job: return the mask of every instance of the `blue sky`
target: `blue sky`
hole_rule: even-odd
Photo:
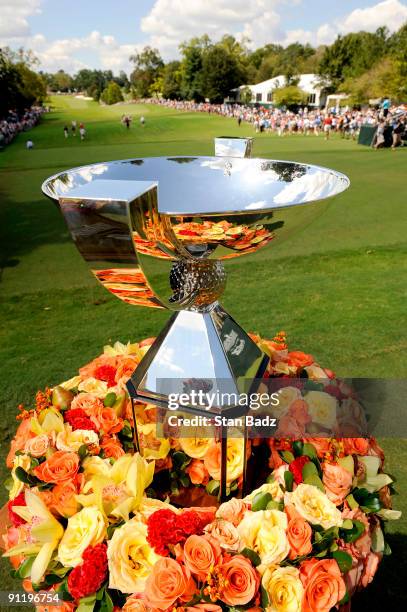
[[[0,45],[8,45],[15,48],[22,46],[33,49],[45,70],[55,70],[61,67],[72,72],[84,67],[109,68],[116,72],[121,69],[130,70],[129,55],[148,44],[158,48],[166,60],[177,57],[178,43],[193,36],[208,32],[215,41],[225,33],[248,38],[253,48],[272,41],[287,44],[297,40],[315,45],[333,42],[337,34],[364,29],[373,32],[379,25],[387,25],[392,32],[407,20],[407,0],[350,0],[330,3],[323,0],[0,0]]]

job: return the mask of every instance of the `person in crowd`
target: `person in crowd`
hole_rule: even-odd
[[[386,118],[388,116],[390,107],[391,105],[389,98],[385,97],[383,101],[382,102],[382,109],[384,118]]]
[[[68,127],[66,124],[63,129],[65,138],[68,138],[69,134]]]
[[[145,120],[144,116],[141,116],[140,119],[140,123],[143,128],[145,124]]]
[[[378,124],[377,128],[372,144],[373,148],[377,149],[380,148],[384,147],[385,143],[385,138],[384,134],[386,126],[386,122],[383,120]]]
[[[129,115],[124,115],[122,118],[122,122],[126,127],[128,130],[130,127],[132,119]]]
[[[331,114],[327,114],[329,115],[326,115],[323,121],[323,127],[325,138],[325,140],[329,140],[330,134],[332,128],[333,120]]]
[[[0,148],[3,148],[11,142],[19,132],[28,130],[35,126],[39,121],[41,116],[47,110],[43,107],[38,107],[34,106],[29,109],[27,109],[20,113],[15,110],[9,110],[7,114],[0,119]]]
[[[76,132],[77,124],[76,120],[72,120],[71,123],[71,127],[72,135],[75,136],[76,136]]]
[[[29,150],[33,149],[34,148],[34,144],[32,140],[30,139],[29,138],[26,142],[26,149]]]
[[[82,141],[85,139],[86,132],[84,124],[81,122],[79,126],[79,130],[81,142]]]
[[[402,144],[402,135],[405,130],[405,128],[404,124],[401,120],[397,119],[393,125],[392,140],[392,145],[391,147],[393,151],[395,149]]]

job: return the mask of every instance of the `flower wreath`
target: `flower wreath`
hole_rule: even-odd
[[[264,482],[244,498],[233,498],[217,507],[192,506],[181,508],[172,505],[166,495],[185,489],[215,491],[219,467],[214,459],[214,440],[157,439],[154,434],[154,407],[143,405],[137,409],[145,420],[141,427],[144,455],[133,452],[132,409],[124,385],[154,340],[105,347],[103,354],[79,370],[79,375],[55,387],[38,392],[34,408],[19,406],[18,427],[7,458],[9,499],[2,527],[5,554],[13,565],[12,575],[20,580],[37,609],[88,612],[120,610],[141,612],[177,610],[215,612],[231,610],[308,611],[323,612],[347,603],[356,590],[369,585],[384,554],[388,552],[382,529],[384,520],[398,519],[400,513],[391,509],[391,478],[383,472],[384,454],[373,437],[313,437],[307,426],[309,414],[326,414],[333,397],[340,404],[353,401],[345,389],[335,385],[332,372],[320,367],[309,354],[288,350],[283,331],[272,340],[251,336],[271,358],[265,377],[303,378],[304,389],[286,384],[283,419],[292,435],[266,440],[268,467]],[[169,474],[169,491],[159,490],[161,472]],[[233,477],[238,484],[241,475],[235,470]]]

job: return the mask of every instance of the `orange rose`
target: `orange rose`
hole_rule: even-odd
[[[312,545],[311,541],[312,535],[312,530],[310,526],[299,514],[292,505],[286,504],[285,509],[288,519],[288,524],[286,533],[290,548],[289,558],[293,560],[297,557],[309,554],[312,550]]]
[[[29,454],[33,457],[41,457],[45,455],[48,449],[49,445],[49,440],[47,434],[41,434],[27,440],[24,447],[24,453]]]
[[[118,439],[115,435],[109,436],[104,435],[101,441],[100,446],[103,451],[106,458],[112,458],[117,459],[125,454],[125,453]]]
[[[79,467],[79,458],[77,454],[73,452],[60,451],[56,451],[51,457],[34,469],[35,476],[44,482],[56,484],[73,479],[77,474]]]
[[[80,508],[75,496],[79,493],[79,488],[77,479],[74,480],[68,480],[57,484],[52,490],[50,503],[49,505],[51,510],[54,511],[63,517],[68,518],[74,515]]]
[[[288,353],[288,364],[295,367],[299,368],[309,366],[314,363],[314,358],[310,355],[300,351],[292,351]]]
[[[322,464],[323,474],[323,483],[326,489],[326,495],[337,506],[341,504],[350,491],[352,484],[352,476],[350,472],[338,464],[326,462]]]
[[[296,422],[302,425],[306,425],[312,421],[311,415],[310,417],[308,409],[308,404],[304,400],[298,399],[293,401],[289,408],[288,414],[295,419]]]
[[[369,440],[364,438],[343,438],[344,450],[346,455],[352,454],[356,454],[364,456],[368,453],[369,447]]]
[[[103,406],[97,409],[95,413],[91,417],[91,419],[95,424],[98,427],[99,431],[105,434],[111,434],[119,432],[123,427],[123,420],[117,416],[115,410],[112,408]]]
[[[297,420],[288,414],[281,418],[278,425],[278,429],[275,435],[280,438],[285,438],[296,439],[300,438],[304,435],[305,431],[304,426],[296,421]]]
[[[218,542],[209,536],[190,535],[186,540],[184,546],[184,563],[191,573],[197,576],[199,580],[205,580],[211,568],[215,566],[221,554],[221,550]]]
[[[146,600],[149,605],[160,610],[166,610],[174,605],[177,600],[188,601],[192,598],[196,590],[196,585],[187,568],[171,558],[162,558],[154,565],[151,573],[146,582],[145,593]]]
[[[136,593],[128,597],[127,598],[125,603],[122,609],[125,612],[149,612],[149,609],[144,600],[142,594]]]
[[[125,383],[130,378],[137,366],[139,361],[136,357],[132,356],[124,356],[118,358],[118,363],[115,378],[116,383]]]
[[[222,608],[219,606],[220,605],[203,602],[197,604],[193,606],[188,606],[183,609],[187,612],[222,612]]]
[[[8,468],[10,469],[13,467],[13,463],[15,456],[16,451],[23,450],[27,441],[31,438],[35,437],[35,433],[31,432],[31,418],[26,418],[21,422],[11,443],[9,452],[7,458],[6,463]]]
[[[106,366],[111,367],[116,369],[117,365],[117,357],[105,355],[101,355],[80,369],[79,373],[83,380],[90,377],[94,377],[100,367]]]
[[[73,398],[70,408],[73,409],[82,409],[89,417],[95,414],[99,409],[103,408],[103,403],[100,398],[95,397],[92,393],[80,393]]]
[[[248,509],[247,504],[240,499],[236,498],[232,498],[232,499],[226,502],[222,503],[219,507],[216,512],[216,517],[221,518],[231,523],[235,526],[239,525],[244,515]]]
[[[318,560],[314,558],[303,562],[300,567],[300,577],[304,587],[304,595],[302,612],[329,612],[344,596],[346,591],[346,587],[337,563],[334,559],[330,559]]]
[[[361,579],[361,583],[363,587],[367,587],[371,583],[378,568],[379,563],[381,559],[381,555],[377,553],[370,552],[364,562],[364,570]]]
[[[222,573],[226,580],[226,587],[223,591],[222,597],[222,601],[231,606],[245,605],[254,598],[259,587],[260,579],[259,575],[248,559],[240,555],[236,555],[227,563],[222,566]]]
[[[223,519],[217,519],[205,526],[204,532],[214,538],[222,548],[231,551],[238,551],[240,548],[240,536],[235,526],[230,522]]]
[[[196,485],[204,485],[208,484],[209,480],[209,473],[206,468],[202,460],[197,459],[193,459],[186,469],[186,473],[188,474],[190,478],[192,483]]]
[[[330,437],[307,437],[303,441],[311,444],[315,447],[317,454],[319,458],[325,458],[327,454],[331,453],[332,449],[332,443]]]

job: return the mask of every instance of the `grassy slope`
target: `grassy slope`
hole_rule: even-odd
[[[232,120],[189,113],[178,113],[151,106],[102,108],[91,102],[62,97],[54,98],[55,110],[31,133],[36,150],[25,151],[25,134],[0,155],[0,221],[2,261],[0,281],[2,333],[0,356],[2,367],[2,403],[5,417],[0,424],[0,437],[3,457],[14,427],[13,416],[17,402],[29,402],[37,388],[71,376],[79,365],[96,355],[107,341],[141,338],[156,333],[168,316],[165,312],[129,308],[97,286],[70,240],[57,208],[40,194],[40,183],[49,175],[71,166],[106,160],[165,154],[212,154],[212,137],[221,134],[252,134],[249,126],[238,127]],[[335,137],[330,143],[312,136],[283,138],[262,134],[255,137],[255,156],[305,161],[332,167],[348,174],[352,182],[351,190],[330,202],[313,224],[298,232],[288,241],[229,264],[228,288],[223,303],[244,327],[270,335],[283,328],[287,331],[292,348],[301,348],[315,354],[320,362],[344,376],[405,377],[406,320],[405,305],[406,270],[405,245],[406,209],[403,195],[406,151],[374,151]],[[399,477],[397,507],[406,507],[407,446],[402,440],[386,442],[390,470]],[[88,132],[86,141],[63,137],[63,125],[74,118],[85,123]],[[407,526],[404,519],[390,529],[400,534],[394,539],[396,552],[387,567],[399,562]],[[134,126],[127,132],[119,122],[124,111],[133,114]],[[142,113],[147,119],[144,129],[137,120]],[[371,598],[376,601],[384,593],[381,589]]]

